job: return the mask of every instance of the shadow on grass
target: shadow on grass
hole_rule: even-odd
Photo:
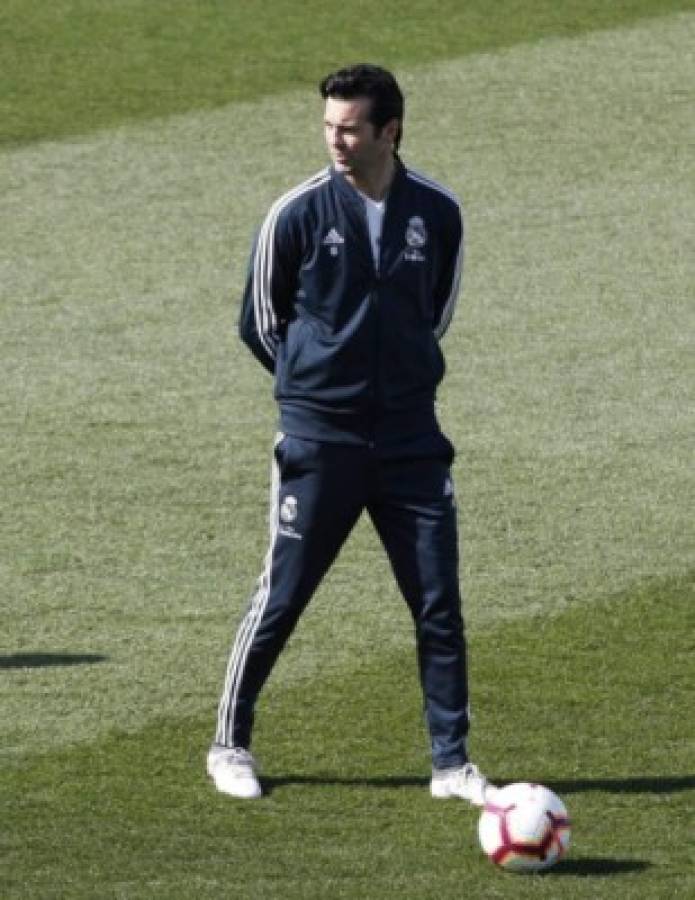
[[[666,794],[695,789],[695,774],[681,776],[661,776],[541,781],[549,788],[560,795],[593,791],[600,791],[614,793],[647,793]],[[421,776],[347,777],[327,775],[288,774],[263,778],[264,787],[268,793],[277,788],[288,786],[338,786],[371,788],[383,790],[390,790],[416,787],[421,788],[429,784],[429,777]],[[492,779],[496,784],[501,785],[528,779],[511,777]]]
[[[71,666],[93,664],[105,661],[109,658],[100,654],[85,653],[81,654],[59,653],[17,653],[8,655],[0,655],[0,669],[15,669]]]
[[[604,778],[569,780],[551,780],[543,783],[552,790],[559,794],[599,791],[613,793],[643,793],[666,794],[695,789],[695,775],[665,775],[661,776],[627,777],[621,778]]]
[[[371,788],[379,790],[390,790],[416,787],[421,788],[429,784],[429,778],[420,776],[349,777],[326,775],[305,775],[290,774],[282,776],[274,776],[262,777],[264,792],[269,795],[275,789],[288,786],[337,786],[363,788]]]
[[[644,871],[652,867],[652,863],[643,860],[615,859],[600,857],[586,857],[586,858],[562,860],[542,875],[552,877],[565,875],[578,876],[610,876]]]

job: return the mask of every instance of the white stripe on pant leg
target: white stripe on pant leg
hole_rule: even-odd
[[[267,604],[271,587],[273,553],[277,537],[280,478],[279,467],[275,458],[275,449],[285,436],[279,431],[274,443],[271,471],[270,505],[269,522],[270,540],[264,563],[264,568],[250,606],[238,630],[229,661],[223,691],[218,710],[216,743],[226,746],[231,746],[238,693],[250,649]]]

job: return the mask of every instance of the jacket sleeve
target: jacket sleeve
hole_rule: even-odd
[[[435,315],[433,327],[435,336],[440,341],[446,332],[452,319],[460,290],[463,267],[464,247],[464,231],[461,211],[457,204],[455,215],[446,230],[447,240],[443,255],[443,268],[437,286],[434,299]]]
[[[287,215],[280,215],[274,206],[268,214],[255,238],[251,254],[242,304],[239,329],[241,339],[269,372],[274,372],[278,344],[291,317],[299,263],[298,247],[292,235],[291,222]]]

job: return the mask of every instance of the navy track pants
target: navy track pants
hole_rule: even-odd
[[[362,512],[366,509],[384,545],[401,591],[411,611],[415,627],[420,676],[435,768],[460,765],[467,760],[468,704],[465,643],[458,575],[458,548],[456,512],[450,473],[453,448],[443,435],[436,433],[402,445],[388,453],[370,447],[318,442],[280,434],[275,446],[271,488],[270,543],[263,572],[234,640],[219,708],[215,744],[249,748],[256,700],[295,624]]]

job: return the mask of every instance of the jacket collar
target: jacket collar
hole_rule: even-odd
[[[332,164],[330,170],[331,179],[336,188],[344,199],[354,204],[362,204],[361,194],[352,186],[343,173],[337,171]],[[406,177],[406,168],[398,156],[396,156],[395,161],[396,165],[392,182],[386,197],[387,201],[398,193]]]

